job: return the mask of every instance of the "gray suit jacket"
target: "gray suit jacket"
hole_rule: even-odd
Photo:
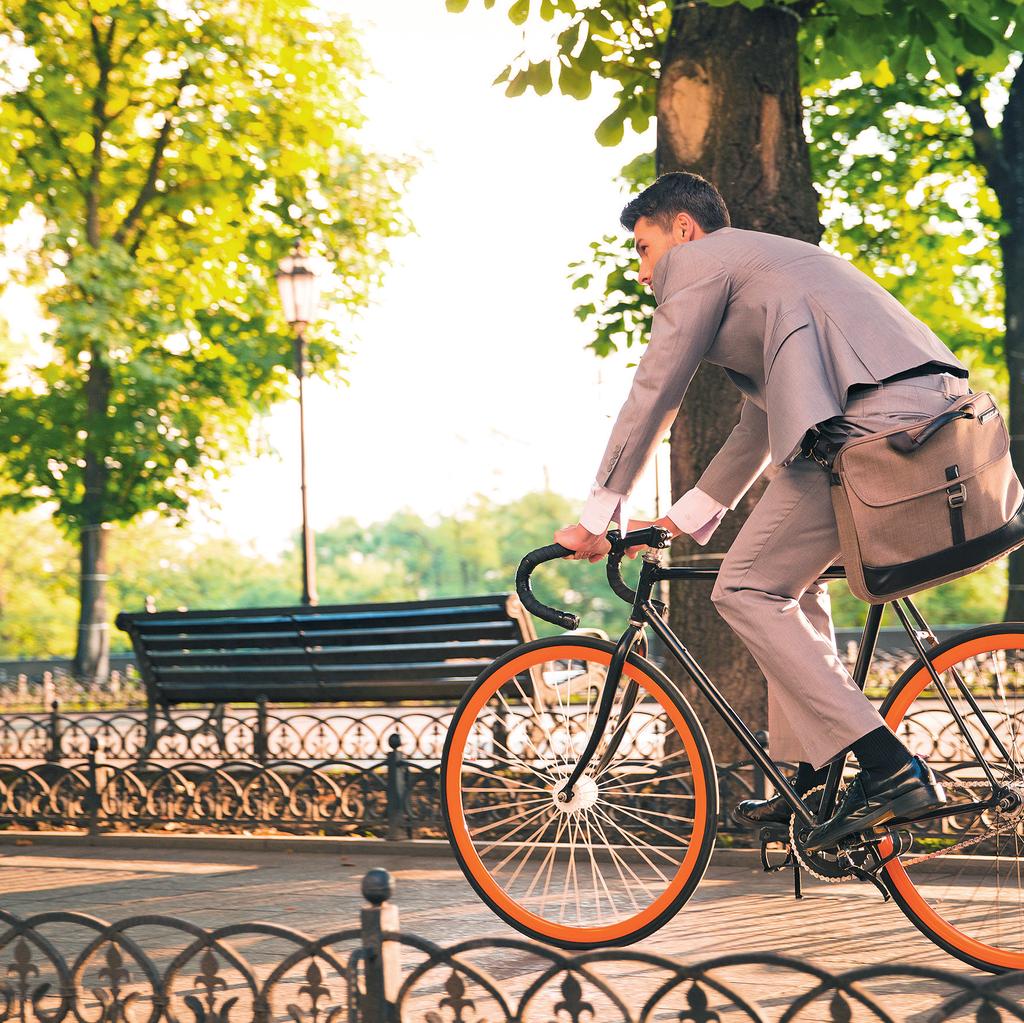
[[[691,379],[702,361],[721,366],[745,396],[738,423],[695,485],[724,505],[733,508],[770,462],[780,466],[795,457],[806,429],[843,411],[847,389],[856,382],[871,383],[930,361],[941,363],[957,376],[968,377],[968,370],[941,340],[883,288],[844,259],[806,242],[772,234],[728,227],[670,249],[655,266],[651,282],[657,302],[649,343],[637,366],[631,390],[616,419],[596,477],[598,483],[620,493],[630,493],[653,451],[673,422]]]

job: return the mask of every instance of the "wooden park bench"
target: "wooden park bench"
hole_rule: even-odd
[[[115,624],[130,635],[139,671],[147,691],[146,745],[139,759],[147,759],[161,736],[177,730],[170,709],[184,704],[214,705],[203,725],[217,734],[223,748],[224,707],[230,703],[349,703],[458,700],[487,663],[522,642],[535,638],[532,620],[515,595],[499,594],[402,602],[295,607],[120,613]]]

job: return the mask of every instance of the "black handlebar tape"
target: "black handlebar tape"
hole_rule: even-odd
[[[560,544],[555,543],[530,552],[522,559],[516,575],[516,587],[517,593],[525,608],[532,614],[541,619],[564,629],[573,630],[579,627],[580,619],[577,615],[548,606],[539,601],[532,593],[530,576],[534,569],[544,563],[566,557],[574,552]]]
[[[607,558],[607,578],[610,586],[614,593],[628,603],[633,604],[636,598],[635,590],[630,589],[621,576],[620,565],[627,549],[622,543],[622,537],[618,530],[612,530],[607,534],[607,538],[613,546]]]

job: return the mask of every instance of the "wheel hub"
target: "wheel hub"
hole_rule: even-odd
[[[1004,822],[1016,818],[1024,818],[1024,782],[1015,782],[1006,789],[996,809],[997,816]]]
[[[571,799],[564,801],[564,786],[556,790],[553,794],[555,808],[564,813],[573,813],[590,809],[597,801],[599,793],[597,782],[592,777],[584,776],[577,781],[574,787]]]

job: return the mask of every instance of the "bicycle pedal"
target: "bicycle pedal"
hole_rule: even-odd
[[[775,826],[767,825],[760,828],[759,839],[762,844],[774,842],[788,843],[789,837],[788,826],[781,825]]]
[[[776,842],[781,840],[777,838],[764,839],[764,834],[767,829],[763,829],[761,835],[761,845],[760,847],[762,870],[767,873],[777,872],[795,864],[791,848],[787,845],[785,858],[780,863],[772,863],[769,858],[768,851],[768,846],[769,842]]]

